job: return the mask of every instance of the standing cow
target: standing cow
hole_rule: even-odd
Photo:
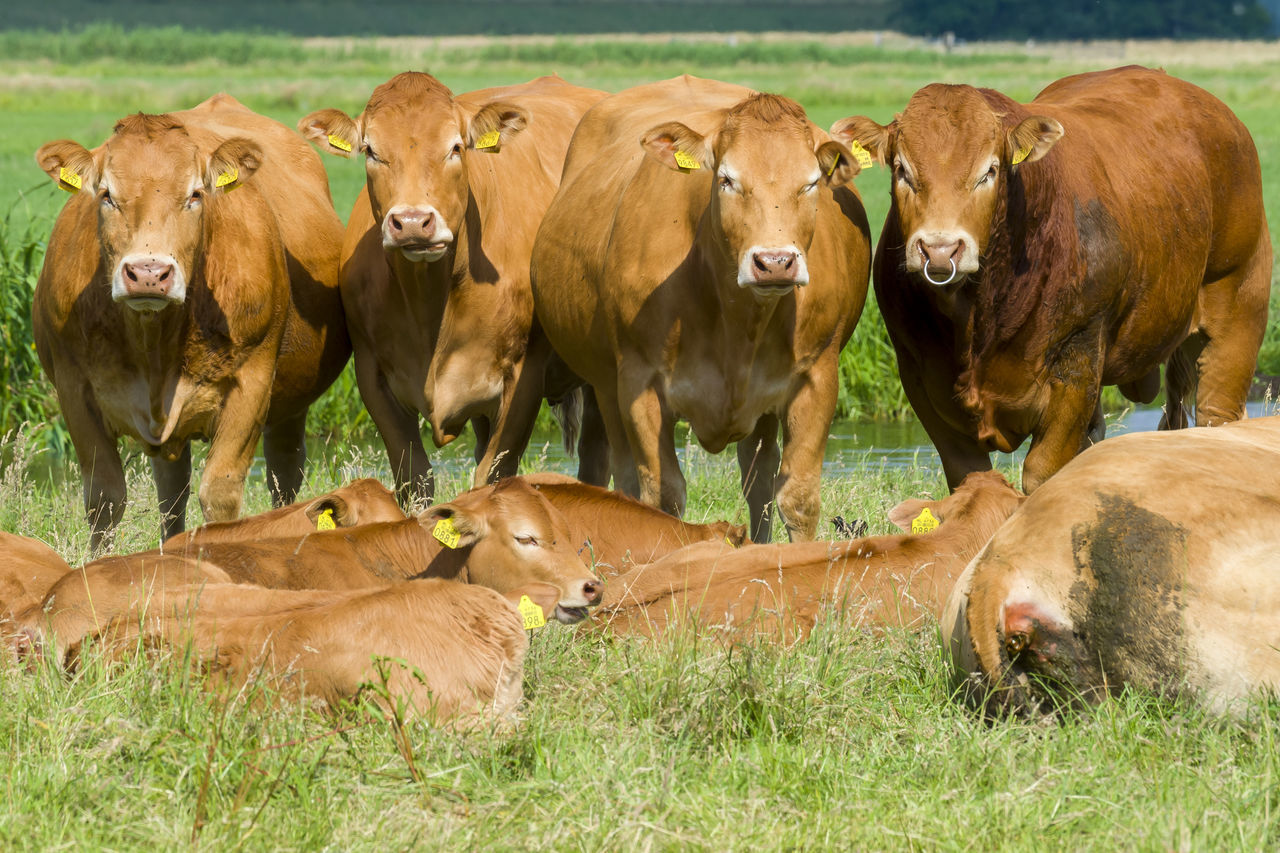
[[[857,192],[847,185],[860,168],[844,145],[828,139],[792,100],[723,83],[686,76],[634,88],[604,100],[585,115],[570,148],[561,189],[547,213],[534,248],[532,275],[538,317],[560,358],[594,388],[610,445],[613,475],[619,488],[676,515],[685,507],[685,482],[675,453],[675,420],[686,418],[700,443],[713,453],[736,441],[753,538],[769,538],[773,498],[793,539],[811,539],[818,520],[820,467],[837,398],[837,355],[851,334],[866,299],[870,252],[868,224]],[[776,436],[781,423],[784,443],[780,468]]]
[[[307,408],[338,375],[351,352],[336,284],[341,224],[334,212],[322,163],[303,140],[284,126],[252,112],[227,95],[218,95],[190,110],[164,115],[137,114],[121,120],[105,143],[92,151],[66,139],[41,146],[35,159],[60,187],[74,193],[56,221],[34,297],[33,324],[37,353],[58,394],[84,478],[84,497],[96,552],[124,513],[125,480],[117,444],[121,435],[137,439],[151,458],[167,537],[182,531],[190,488],[190,440],[203,437],[211,442],[198,497],[208,522],[238,517],[245,478],[261,433],[274,504],[291,503],[300,485],[305,461],[304,431]]]
[[[1011,452],[1031,435],[1022,483],[1028,494],[1104,431],[1098,399],[1102,384],[1116,384],[1129,399],[1149,403],[1159,391],[1159,365],[1166,362],[1165,428],[1185,426],[1184,398],[1196,387],[1196,424],[1213,425],[1240,419],[1266,322],[1273,254],[1263,208],[1258,156],[1248,131],[1223,103],[1197,87],[1152,70],[1131,67],[1064,78],[1024,106],[993,90],[935,83],[919,91],[888,127],[861,116],[839,121],[831,130],[836,139],[860,144],[892,170],[892,204],[875,257],[875,286],[909,400],[938,450],[952,488],[970,471],[990,468],[989,451]]]
[[[534,328],[528,263],[539,222],[558,185],[565,152],[579,117],[605,93],[573,86],[556,77],[457,96],[428,73],[405,72],[376,88],[362,113],[354,120],[338,109],[324,109],[302,118],[297,128],[327,153],[364,160],[368,180],[350,216],[342,253],[342,296],[351,329],[359,391],[387,448],[400,497],[430,500],[433,490],[431,467],[419,433],[419,413],[430,422],[437,447],[453,441],[470,420],[477,436],[475,485],[515,473],[541,403],[546,346]]]

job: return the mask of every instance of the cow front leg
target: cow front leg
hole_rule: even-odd
[[[531,437],[543,395],[546,353],[538,347],[532,347],[504,385],[497,415],[488,444],[478,463],[474,476],[474,486],[480,486],[518,473],[519,463]]]
[[[355,359],[355,370],[360,396],[383,440],[396,486],[397,500],[405,507],[415,504],[430,504],[434,491],[434,479],[429,458],[422,442],[417,413],[401,404],[390,390],[372,355],[362,356],[358,349]]]
[[[830,356],[822,359],[803,377],[785,412],[783,420],[783,447],[779,472],[775,482],[775,501],[791,541],[808,541],[815,538],[820,513],[820,484],[823,460],[831,423],[834,418],[838,394],[836,354],[833,349]]]
[[[162,541],[180,533],[185,529],[185,518],[191,490],[191,442],[186,442],[179,453],[173,459],[167,459],[159,453],[151,458],[153,478],[156,485],[162,524]]]
[[[1051,387],[1049,403],[1040,419],[1024,464],[1022,482],[1023,492],[1030,494],[1079,453],[1088,444],[1088,433],[1100,392],[1100,385],[1096,381],[1083,385],[1057,385]]]
[[[239,382],[225,398],[214,427],[199,489],[199,497],[206,522],[230,521],[239,517],[243,498],[245,481],[266,419],[270,398],[271,379],[274,374],[275,353],[260,352],[238,369]]]
[[[772,502],[774,491],[774,482],[779,471],[780,457],[777,439],[780,418],[770,413],[759,418],[751,434],[737,443],[737,453],[743,494],[748,504],[750,529],[752,540],[757,543],[768,542],[771,537]]]
[[[273,507],[280,507],[294,502],[302,485],[305,471],[306,455],[305,434],[307,414],[305,410],[295,416],[267,424],[263,430],[263,443],[268,485]]]
[[[646,371],[642,373],[622,371],[619,381],[620,414],[634,460],[640,500],[676,516],[683,515],[686,497],[686,484],[676,456],[674,442],[674,416],[656,388],[658,377]]]
[[[590,385],[584,385],[581,390],[583,395],[583,408],[581,432],[578,444],[579,465],[578,480],[607,488],[609,482],[611,447],[603,415],[594,390]]]
[[[92,400],[92,393],[87,384],[66,382],[58,387],[58,399],[70,435],[82,476],[84,509],[91,529],[90,545],[91,553],[96,556],[112,545],[114,530],[123,517],[126,497],[126,483],[116,437],[108,432]]]

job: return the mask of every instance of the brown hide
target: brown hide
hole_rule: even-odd
[[[1215,428],[1118,436],[1082,453],[1036,492],[958,580],[941,623],[958,681],[968,684],[970,698],[995,710],[1031,713],[1080,702],[1091,703],[1128,688],[1188,699],[1221,711],[1243,712],[1247,695],[1280,689],[1280,529],[1280,418],[1268,417]]]
[[[160,549],[169,552],[178,552],[190,545],[206,545],[215,542],[232,542],[291,536],[302,537],[323,528],[321,519],[326,518],[339,528],[401,520],[405,518],[392,492],[375,479],[365,478],[351,482],[328,494],[237,520],[204,525],[166,540]]]
[[[291,502],[302,479],[305,410],[339,373],[350,351],[337,288],[340,223],[333,210],[323,166],[302,139],[280,124],[253,113],[228,96],[218,95],[190,110],[159,116],[133,115],[122,120],[105,143],[91,152],[70,141],[50,142],[38,151],[37,163],[65,188],[69,179],[80,185],[56,221],[34,298],[33,330],[40,361],[55,386],[80,463],[95,551],[124,513],[125,485],[117,447],[119,437],[132,436],[152,458],[167,536],[182,531],[190,476],[190,439],[210,439],[199,498],[207,521],[224,521],[238,516],[245,478],[259,434],[263,436],[274,502]]]
[[[350,215],[342,255],[342,297],[351,328],[359,391],[386,445],[400,495],[431,499],[431,469],[418,428],[419,413],[431,423],[436,446],[449,443],[471,420],[479,447],[475,485],[515,473],[541,402],[546,345],[535,333],[528,276],[531,247],[540,219],[559,182],[565,150],[579,116],[604,93],[573,86],[555,77],[455,96],[430,75],[405,72],[377,88],[364,111],[354,120],[337,110],[321,110],[299,121],[299,129],[328,153],[364,159],[368,182]]]
[[[1166,364],[1166,426],[1185,426],[1184,399],[1195,387],[1197,424],[1214,425],[1240,418],[1265,326],[1272,265],[1257,152],[1248,131],[1223,103],[1199,88],[1157,71],[1133,67],[1065,77],[1023,106],[994,91],[938,84],[921,89],[887,128],[861,117],[836,122],[834,137],[858,141],[893,170],[892,204],[874,261],[877,300],[894,344],[905,391],[937,448],[952,486],[970,471],[988,468],[990,450],[1010,451],[1031,436],[1022,485],[1030,493],[1104,431],[1098,398],[1102,384],[1117,384],[1129,398],[1148,403],[1159,391],[1159,365]]]
[[[192,597],[198,607],[190,613],[140,621],[123,618],[96,640],[118,655],[136,647],[140,635],[147,646],[170,645],[180,649],[190,645],[192,660],[212,674],[215,682],[239,688],[250,682],[266,684],[287,701],[306,694],[333,706],[365,694],[386,710],[408,717],[426,716],[434,722],[511,717],[522,697],[523,660],[529,643],[515,604],[525,594],[545,608],[555,608],[558,591],[545,585],[521,588],[506,597],[489,589],[438,579],[415,580],[386,589],[349,591],[282,591],[235,585],[209,585]],[[82,652],[79,644],[69,652],[69,665],[75,667]]]
[[[574,136],[560,190],[548,211],[533,249],[532,276],[538,319],[560,358],[593,387],[608,438],[616,487],[677,516],[685,505],[685,485],[675,452],[674,424],[684,417],[701,444],[714,453],[737,441],[754,539],[769,537],[769,503],[775,500],[792,538],[812,539],[817,525],[821,460],[837,396],[837,357],[863,309],[869,265],[869,231],[858,194],[847,184],[857,170],[845,148],[811,125],[795,102],[731,85],[686,76],[630,89],[603,100],[587,113]],[[781,424],[785,442],[778,465],[777,431]]]
[[[16,615],[41,602],[48,591],[71,568],[60,555],[47,545],[39,540],[0,531],[0,635],[9,634],[9,621]]]
[[[958,574],[1024,499],[996,471],[971,474],[952,495],[941,501],[911,501],[914,514],[927,506],[943,524],[930,534],[879,536],[849,541],[756,545],[734,550],[719,542],[691,545],[647,566],[639,566],[611,581],[594,624],[605,623],[614,633],[656,635],[677,623],[725,631],[733,637],[756,633],[789,642],[805,637],[824,612],[837,612],[842,619],[859,626],[917,628],[936,620]]]

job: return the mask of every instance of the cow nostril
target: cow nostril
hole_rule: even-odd
[[[760,255],[754,255],[753,260],[754,266],[759,270],[765,273],[768,269],[767,265],[763,262]]]
[[[158,280],[161,282],[163,282],[168,278],[172,271],[172,268],[165,268]]]
[[[138,280],[137,276],[134,270],[131,266],[126,265],[125,269],[125,273],[128,278],[132,281],[137,282]]]

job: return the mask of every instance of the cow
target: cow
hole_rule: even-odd
[[[363,478],[351,482],[325,495],[233,521],[206,524],[168,539],[161,546],[162,551],[182,551],[190,545],[204,545],[216,542],[233,542],[290,536],[301,537],[318,530],[352,527],[359,525],[403,520],[405,516],[391,491],[375,479]]]
[[[18,614],[41,602],[49,589],[71,569],[64,559],[52,548],[40,540],[0,531],[0,635],[8,633],[8,623]]]
[[[1103,437],[1100,386],[1115,385],[1131,400],[1150,403],[1160,389],[1160,364],[1166,364],[1164,428],[1185,426],[1184,402],[1194,386],[1196,424],[1215,425],[1241,418],[1265,324],[1273,263],[1256,150],[1248,131],[1226,106],[1207,92],[1159,71],[1130,67],[1071,76],[1051,84],[1025,106],[994,90],[935,83],[920,90],[886,127],[860,115],[835,122],[832,137],[863,148],[892,171],[891,206],[876,250],[875,295],[893,344],[907,398],[934,442],[952,488],[970,471],[989,469],[991,451],[1011,452],[1031,436],[1021,484],[1030,494],[1084,447]]]
[[[682,548],[649,565],[639,566],[611,581],[593,623],[606,625],[613,634],[654,636],[680,624],[721,631],[733,639],[755,634],[789,642],[805,638],[823,614],[835,611],[846,621],[859,627],[916,629],[936,623],[956,577],[1024,499],[997,471],[971,473],[954,493],[940,501],[911,500],[892,510],[890,519],[911,529],[911,520],[927,517],[942,523],[931,531],[870,537],[849,541],[753,545],[735,551],[723,543],[705,542]]]
[[[941,623],[958,684],[967,686],[966,695],[991,713],[1037,714],[1093,704],[1127,689],[1200,703],[1217,712],[1242,713],[1249,695],[1280,688],[1280,527],[1276,524],[1280,493],[1280,418],[1269,417],[1207,429],[1121,435],[1086,450],[1034,493],[958,579]]]
[[[39,653],[53,635],[57,659],[61,660],[66,648],[84,635],[100,629],[114,617],[151,601],[161,608],[172,595],[185,599],[190,587],[210,583],[250,583],[267,588],[349,590],[391,585],[415,578],[439,577],[483,585],[504,593],[529,583],[549,583],[562,591],[552,617],[566,624],[582,620],[601,598],[603,585],[579,558],[563,517],[534,488],[516,478],[468,492],[405,520],[315,532],[302,539],[291,537],[258,541],[196,543],[179,550],[102,558],[68,574],[51,588],[40,607],[33,608],[17,620],[18,629],[28,632],[33,650]]]
[[[335,708],[364,695],[396,719],[424,717],[437,724],[465,725],[510,719],[522,699],[523,663],[530,643],[524,627],[545,624],[544,611],[555,609],[560,590],[542,583],[525,586],[504,595],[487,588],[439,579],[423,579],[375,590],[297,592],[238,585],[209,586],[200,591],[193,610],[160,618],[121,618],[93,640],[112,657],[121,657],[139,646],[192,649],[187,659],[211,674],[213,683],[239,689],[250,683],[264,684],[281,700],[312,696]],[[68,666],[75,670],[84,654],[83,641],[68,650]],[[537,608],[529,623],[519,606]]]
[[[552,76],[513,86],[481,90],[457,96],[430,74],[406,71],[376,88],[362,113],[354,119],[338,109],[322,109],[299,120],[298,130],[329,154],[364,160],[367,182],[353,208],[342,249],[341,293],[351,330],[359,392],[385,443],[401,500],[430,501],[435,486],[417,422],[420,414],[428,420],[437,447],[453,441],[470,420],[476,436],[475,486],[515,473],[542,400],[547,347],[534,326],[528,260],[538,223],[557,186],[569,138],[582,113],[605,93],[574,86]]]
[[[866,299],[870,253],[869,227],[859,196],[848,184],[860,168],[847,148],[810,123],[798,103],[725,83],[685,76],[626,90],[603,100],[585,115],[570,146],[561,187],[545,216],[534,247],[531,271],[537,315],[547,337],[568,368],[592,386],[607,436],[615,487],[677,516],[684,510],[686,487],[676,454],[674,425],[685,418],[700,444],[715,454],[735,441],[753,540],[769,539],[773,500],[792,539],[812,539],[818,520],[821,463],[837,397],[838,352],[850,336]],[[776,435],[781,424],[784,446],[779,460]]]
[[[721,521],[699,524],[686,522],[630,497],[559,474],[535,473],[521,478],[540,492],[565,517],[570,533],[570,542],[581,549],[580,553],[589,557],[597,572],[609,577],[623,573],[633,565],[651,562],[674,550],[696,542],[709,540],[737,547],[746,542],[747,532],[744,526]]]
[[[55,388],[80,465],[93,551],[100,552],[125,511],[125,479],[117,444],[121,436],[133,437],[151,457],[166,538],[183,531],[190,488],[191,439],[210,440],[199,496],[206,521],[226,521],[238,517],[245,479],[261,434],[273,504],[289,504],[300,486],[305,458],[304,431],[307,408],[335,379],[351,352],[337,286],[340,228],[320,158],[290,129],[254,113],[227,95],[218,95],[189,110],[161,115],[135,114],[120,120],[105,143],[91,151],[68,139],[47,143],[36,154],[37,163],[59,186],[73,193],[56,220],[33,299],[33,332],[39,360]]]

